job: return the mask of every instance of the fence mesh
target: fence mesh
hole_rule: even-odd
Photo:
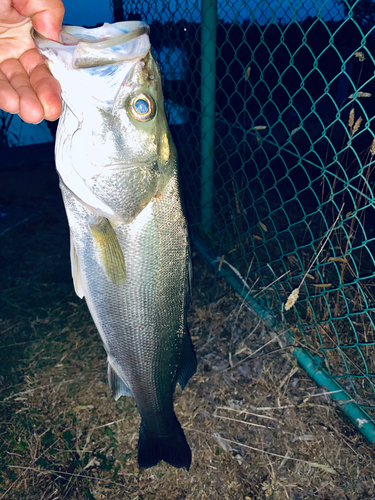
[[[214,144],[211,153],[214,161],[212,211],[208,227],[201,228],[201,29],[200,5],[186,2],[125,2],[125,19],[143,18],[151,25],[151,41],[162,68],[167,111],[178,150],[188,216],[191,226],[223,266],[236,270],[246,281],[248,294],[257,296],[278,321],[293,333],[295,344],[307,349],[370,417],[375,418],[374,252],[375,245],[374,205],[373,200],[375,141],[373,132],[375,51],[373,2],[368,0],[267,2],[219,2],[217,9],[216,42],[216,74]],[[288,312],[283,306],[291,292],[299,287],[298,299]]]

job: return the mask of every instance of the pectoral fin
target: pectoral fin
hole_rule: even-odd
[[[71,266],[71,270],[73,281],[75,291],[78,297],[82,299],[84,295],[83,287],[78,258],[73,239],[72,234],[70,234],[70,250]]]
[[[89,219],[89,224],[98,252],[100,262],[109,280],[116,285],[121,286],[125,284],[126,280],[126,272],[124,256],[123,254],[116,234],[108,219],[104,217],[93,217]]]

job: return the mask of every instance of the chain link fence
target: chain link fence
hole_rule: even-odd
[[[374,115],[375,25],[374,5],[371,0],[327,1],[231,2],[214,4],[209,0],[208,7],[218,12],[213,25],[207,27],[207,3],[169,2],[126,2],[124,6],[125,19],[143,18],[151,25],[151,43],[162,68],[167,111],[178,150],[188,217],[196,245],[218,271],[226,277],[251,307],[294,346],[294,355],[315,381],[326,387],[339,406],[368,439],[375,442],[375,394],[374,275],[375,228],[373,199],[375,142],[372,124]],[[212,112],[205,108],[203,88],[215,72],[209,90]],[[214,41],[214,51],[206,49]],[[295,293],[284,308],[293,289]]]

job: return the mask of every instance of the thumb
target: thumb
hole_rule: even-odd
[[[61,30],[62,22],[65,10],[61,0],[27,0],[26,3],[22,2],[22,7],[17,9],[19,0],[14,0],[13,4],[16,9],[23,15],[31,18],[35,30],[45,37],[57,41]]]

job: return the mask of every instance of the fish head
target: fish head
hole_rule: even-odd
[[[122,159],[132,164],[139,162],[151,164],[158,170],[160,175],[170,175],[170,168],[175,165],[169,161],[176,156],[174,147],[165,113],[161,74],[159,66],[151,50],[149,50],[145,56],[136,61],[130,72],[124,80],[114,102],[109,121],[118,126],[107,127],[111,130],[120,129],[122,142],[117,154],[122,155]]]
[[[38,48],[54,76],[61,84],[64,109],[60,121],[56,139],[56,166],[63,184],[81,201],[94,212],[110,219],[131,222],[153,198],[161,193],[176,165],[176,154],[165,114],[160,69],[151,50],[148,34],[148,26],[140,22],[123,22],[92,29],[76,27],[64,27],[57,42],[47,40],[34,32],[33,35]]]

